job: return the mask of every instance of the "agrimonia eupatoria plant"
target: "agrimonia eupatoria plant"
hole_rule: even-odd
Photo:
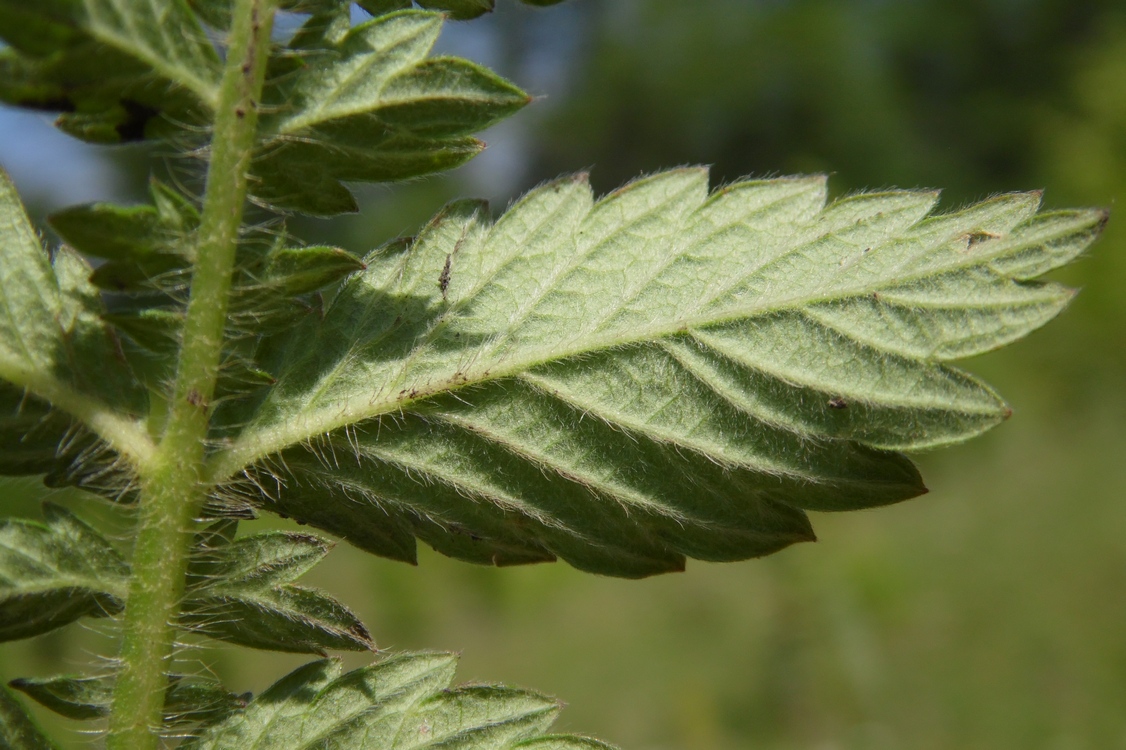
[[[108,719],[108,746],[136,750],[174,742],[188,748],[424,748],[574,750],[607,746],[586,738],[548,734],[559,705],[533,692],[496,686],[450,687],[456,658],[444,653],[398,653],[344,675],[334,659],[313,660],[253,698],[232,695],[216,681],[172,673],[174,642],[202,636],[256,648],[308,653],[375,648],[365,626],[335,598],[295,584],[330,548],[318,535],[272,531],[239,536],[237,525],[261,512],[284,514],[385,558],[414,562],[417,538],[452,558],[497,566],[561,559],[590,572],[634,578],[683,568],[686,558],[727,562],[766,555],[814,536],[805,511],[864,508],[900,501],[926,491],[905,451],[966,440],[1005,419],[1009,409],[992,389],[947,362],[1005,345],[1055,317],[1073,292],[1036,277],[1071,260],[1097,236],[1107,217],[1098,210],[1039,212],[1039,193],[1001,195],[954,213],[934,213],[934,192],[867,192],[829,203],[820,176],[743,181],[710,191],[704,169],[678,169],[645,177],[597,200],[581,174],[539,186],[496,218],[478,201],[446,205],[416,237],[393,239],[362,258],[339,248],[301,245],[275,225],[244,223],[245,209],[329,216],[357,208],[346,182],[393,182],[455,167],[482,150],[472,134],[521,109],[529,98],[515,86],[466,60],[429,55],[444,19],[480,15],[493,0],[360,0],[372,19],[354,25],[348,0],[0,0],[0,99],[19,106],[60,111],[58,127],[91,143],[154,140],[207,160],[201,199],[154,179],[148,205],[79,205],[49,219],[66,244],[45,250],[7,178],[0,178],[0,471],[83,488],[135,518],[128,555],[76,514],[46,503],[42,521],[11,518],[0,523],[0,638],[28,638],[86,617],[115,618],[122,639],[112,672],[95,676],[16,679],[9,687],[67,717]],[[51,747],[11,691],[0,690],[0,743],[17,749]],[[304,13],[302,26],[284,42],[271,35],[275,12]]]

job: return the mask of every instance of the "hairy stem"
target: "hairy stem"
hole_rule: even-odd
[[[184,585],[194,521],[209,491],[203,477],[204,448],[221,354],[233,265],[247,187],[247,171],[256,136],[257,108],[267,59],[275,0],[237,0],[217,111],[192,286],[169,418],[164,436],[142,480],[141,517],[133,555],[133,572],[125,614],[120,672],[114,694],[108,742],[109,750],[144,750],[157,747],[166,679]]]

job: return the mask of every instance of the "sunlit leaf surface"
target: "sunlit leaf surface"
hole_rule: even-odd
[[[366,258],[368,268],[345,284],[326,312],[263,347],[258,362],[278,380],[263,398],[231,407],[226,449],[212,459],[215,480],[249,479],[248,494],[265,489],[263,506],[323,528],[378,554],[412,561],[415,536],[457,558],[500,565],[562,558],[582,569],[631,577],[682,568],[685,558],[732,560],[764,555],[813,536],[804,511],[864,508],[899,501],[925,491],[914,465],[897,451],[938,446],[969,438],[1001,422],[1010,412],[997,393],[947,361],[1000,347],[1043,324],[1068,304],[1071,290],[1033,278],[1068,261],[1094,240],[1106,218],[1100,210],[1037,213],[1039,193],[1003,195],[954,213],[934,214],[934,192],[888,192],[856,195],[826,205],[825,182],[819,177],[740,182],[709,193],[704,169],[680,169],[641,179],[596,202],[582,175],[536,188],[494,222],[480,202],[447,206],[413,242],[394,243]]]

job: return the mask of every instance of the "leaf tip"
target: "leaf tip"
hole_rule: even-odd
[[[376,642],[364,624],[357,619],[345,632],[355,640],[358,644],[363,646],[364,650],[375,653],[379,651]]]
[[[1093,210],[1096,217],[1095,228],[1095,234],[1101,234],[1110,219],[1110,209],[1105,207]]]

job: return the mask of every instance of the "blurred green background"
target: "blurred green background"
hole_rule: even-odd
[[[1015,416],[989,435],[957,448],[917,456],[932,492],[924,498],[877,511],[813,518],[821,540],[760,561],[724,565],[690,564],[687,573],[636,582],[595,578],[558,565],[506,570],[478,569],[424,553],[419,568],[369,558],[342,545],[306,581],[332,591],[362,614],[382,647],[460,650],[462,679],[513,682],[556,694],[570,703],[559,726],[600,736],[630,750],[933,748],[1126,749],[1126,221],[1114,216],[1102,242],[1057,278],[1084,290],[1058,321],[1011,348],[965,363],[1009,397]],[[588,167],[600,192],[659,167],[711,163],[716,184],[744,176],[827,171],[835,193],[886,186],[943,188],[946,209],[1002,191],[1046,187],[1046,206],[1115,205],[1126,192],[1126,8],[1121,1],[1067,0],[578,0],[538,11],[501,0],[493,16],[447,29],[440,46],[493,66],[541,98],[531,108],[485,135],[490,151],[449,177],[363,190],[365,210],[354,218],[293,222],[294,231],[363,252],[397,233],[411,233],[448,198],[463,195],[490,197],[496,208],[543,179]],[[50,133],[42,117],[0,111],[0,162],[12,171],[35,215],[76,200],[141,197],[146,153],[85,148]],[[114,652],[103,623],[0,646],[0,678],[80,670]],[[259,690],[303,658],[203,647],[193,652],[237,690]],[[44,490],[30,480],[0,483],[0,514],[34,515]],[[53,723],[69,747],[94,742],[76,722]],[[106,509],[65,492],[52,497],[104,519]]]

